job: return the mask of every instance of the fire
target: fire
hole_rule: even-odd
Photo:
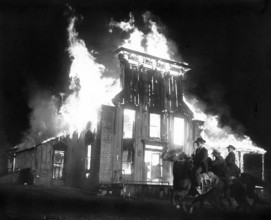
[[[127,48],[134,50],[156,56],[159,55],[160,58],[171,59],[170,54],[169,43],[167,39],[164,34],[160,33],[160,28],[157,23],[150,19],[150,13],[146,12],[143,16],[144,23],[147,25],[150,30],[146,35],[135,26],[135,21],[134,17],[132,13],[130,13],[130,17],[129,21],[117,22],[111,19],[110,25],[111,29],[108,31],[112,32],[114,27],[126,32],[130,32],[130,36],[129,39],[125,39],[122,45],[119,46]]]
[[[196,103],[198,102],[197,99],[193,99],[188,101],[185,96],[183,96],[183,100],[193,113],[194,119],[195,120],[205,121],[207,119],[207,115],[200,110],[200,109],[195,107]]]
[[[87,48],[83,40],[79,39],[74,27],[76,18],[72,18],[68,28],[69,38],[69,47],[68,49],[72,62],[69,75],[70,79],[70,88],[73,92],[65,101],[59,112],[63,117],[64,121],[68,123],[69,132],[70,134],[76,131],[80,133],[85,127],[88,122],[92,122],[92,128],[95,128],[98,118],[98,113],[102,104],[109,104],[119,89],[119,84],[115,84],[115,86],[108,86],[113,83],[113,79],[107,78],[102,78],[105,66],[97,63],[94,56],[94,52],[90,53]]]
[[[160,32],[160,28],[157,23],[150,19],[150,13],[148,12],[143,15],[144,24],[149,26],[149,33],[145,34],[141,31],[135,25],[135,19],[132,13],[130,13],[130,19],[126,21],[117,22],[111,19],[110,26],[110,32],[112,32],[114,27],[126,32],[130,33],[129,39],[125,39],[122,45],[119,46],[141,52],[167,59],[171,59],[170,52],[169,43],[166,37]],[[183,97],[184,101],[192,111],[194,116],[194,119],[199,120],[204,122],[201,135],[206,140],[206,144],[210,151],[215,148],[222,151],[226,151],[226,147],[231,144],[235,146],[237,150],[244,152],[248,152],[265,153],[265,150],[254,145],[250,138],[246,136],[240,137],[232,131],[229,127],[225,127],[221,128],[218,122],[218,116],[206,115],[198,106],[198,100],[194,99],[188,101],[185,97]]]
[[[236,147],[236,151],[247,153],[251,152],[255,153],[264,154],[266,151],[263,149],[256,146],[248,136],[239,137],[237,134],[234,134],[231,128],[227,126],[221,127],[219,125],[219,116],[207,115],[200,110],[200,109],[195,107],[198,102],[196,99],[189,101],[184,97],[185,102],[194,114],[195,119],[200,120],[204,122],[201,134],[202,138],[206,140],[206,145],[208,149],[212,152],[213,149],[216,149],[222,153],[222,155],[226,153],[226,148],[228,145],[232,145]]]
[[[224,151],[228,145],[232,145],[235,146],[237,151],[246,152],[246,153],[251,152],[263,154],[266,152],[265,150],[256,146],[248,136],[240,137],[232,133],[231,134],[231,129],[228,127],[222,127],[224,128],[219,127],[218,122],[218,116],[213,116],[209,115],[206,120],[203,126],[202,137],[205,139],[208,146],[213,149],[215,148],[219,150]]]
[[[106,66],[97,63],[93,52],[89,52],[83,40],[78,37],[78,34],[75,29],[76,18],[75,17],[70,20],[68,28],[68,41],[69,45],[68,50],[71,59],[71,63],[69,75],[70,81],[69,89],[71,90],[71,94],[61,94],[62,99],[62,103],[54,96],[45,97],[38,94],[36,95],[35,99],[31,100],[30,105],[33,110],[31,116],[31,129],[23,144],[23,147],[32,146],[41,142],[43,143],[62,136],[71,135],[75,132],[79,134],[85,129],[90,121],[91,123],[91,130],[96,129],[99,111],[102,104],[111,105],[113,97],[121,90],[120,82],[112,78],[108,78],[102,77]],[[29,138],[34,140],[31,143]]]

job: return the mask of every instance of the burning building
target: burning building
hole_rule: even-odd
[[[121,78],[123,89],[114,99],[114,103],[116,107],[115,142],[116,151],[113,156],[116,162],[113,167],[116,170],[122,169],[126,179],[133,181],[158,182],[168,182],[171,178],[171,165],[162,161],[161,156],[163,152],[174,149],[178,149],[190,154],[192,153],[193,129],[192,120],[193,116],[191,111],[183,101],[183,75],[188,68],[186,64],[159,58],[124,48],[121,48],[115,52],[119,57],[121,69]]]
[[[63,185],[95,190],[100,184],[119,184],[124,182],[130,186],[131,193],[137,192],[144,186],[150,185],[157,190],[172,185],[172,162],[163,161],[161,157],[163,153],[170,150],[183,151],[190,155],[193,153],[193,141],[202,134],[207,140],[207,145],[210,154],[213,147],[221,146],[217,141],[208,139],[204,132],[204,122],[200,120],[195,120],[193,110],[183,98],[183,75],[189,68],[187,64],[157,57],[125,48],[119,48],[115,53],[120,63],[120,79],[123,90],[113,98],[114,106],[102,105],[97,130],[86,129],[79,133],[74,132],[71,136],[60,136],[29,148],[17,147],[10,150],[10,158],[8,166],[10,174],[2,177],[2,181],[41,184]],[[248,153],[264,154],[264,150],[257,148],[238,148],[238,166],[243,167],[243,156]],[[225,147],[220,149],[223,155],[226,155]],[[210,143],[216,144],[212,147]]]
[[[226,135],[222,133],[215,127],[208,127],[208,121],[196,120],[196,113],[184,98],[184,73],[189,70],[188,64],[172,60],[157,52],[156,56],[137,50],[133,50],[122,47],[115,51],[120,64],[120,81],[122,89],[112,100],[113,105],[101,105],[103,90],[99,74],[91,78],[91,73],[99,73],[101,67],[96,65],[93,58],[88,52],[82,40],[77,40],[77,34],[70,25],[69,30],[70,53],[72,53],[73,61],[70,74],[72,83],[71,88],[75,91],[66,101],[60,110],[62,118],[56,118],[59,125],[70,128],[67,135],[60,131],[54,138],[27,147],[20,145],[13,148],[9,151],[8,174],[0,178],[0,182],[17,182],[33,184],[70,186],[93,190],[102,185],[117,185],[125,183],[130,188],[126,189],[133,195],[142,193],[156,196],[161,190],[165,192],[172,183],[172,162],[162,161],[162,153],[172,150],[182,151],[190,155],[194,152],[193,141],[201,135],[206,140],[210,155],[212,148],[220,147],[222,151],[226,149],[224,144],[233,144],[238,149],[238,165],[242,167],[244,154],[251,153],[264,154],[265,150],[255,147],[251,147],[251,143],[232,142],[232,139],[223,139]],[[153,35],[148,36],[153,44],[156,37],[164,42],[164,38],[160,36],[152,21]],[[96,114],[97,106],[101,107],[97,118]],[[136,29],[135,36],[142,36]],[[159,46],[164,45],[158,41]],[[85,83],[91,81],[91,85]],[[133,27],[132,22],[129,27]],[[71,103],[72,107],[67,104]]]
[[[95,134],[90,129],[79,134],[74,133],[73,137],[63,136],[26,149],[15,148],[9,164],[10,171],[16,171],[29,168],[33,171],[33,184],[58,184],[87,187],[89,183],[93,186],[100,184],[118,183],[124,180],[132,183],[151,184],[172,184],[171,163],[162,161],[161,156],[163,152],[174,149],[191,154],[193,149],[192,145],[195,138],[193,122],[193,114],[183,100],[183,75],[188,69],[187,64],[161,58],[124,48],[120,48],[115,52],[119,59],[120,65],[120,79],[123,90],[113,98],[114,106],[102,106],[98,128]]]

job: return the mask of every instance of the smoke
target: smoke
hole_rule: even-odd
[[[39,91],[32,97],[29,103],[29,108],[33,109],[30,116],[30,124],[31,128],[24,142],[27,140],[32,140],[36,144],[41,142],[49,138],[60,135],[63,131],[67,130],[67,125],[65,123],[61,114],[59,114],[59,110],[61,105],[61,99],[47,91]]]
[[[184,100],[193,112],[195,119],[199,120],[206,121],[206,132],[211,136],[212,131],[211,127],[216,128],[222,129],[228,134],[233,134],[239,137],[244,136],[245,130],[244,126],[236,120],[231,117],[230,107],[225,104],[221,95],[221,91],[217,91],[217,93],[214,89],[209,97],[208,102],[204,102],[197,97],[193,95],[189,94],[184,96]],[[212,126],[208,126],[209,121],[215,121],[216,123],[211,122]],[[216,136],[220,136],[217,133]]]
[[[68,94],[53,94],[50,92],[39,89],[32,90],[33,94],[30,99],[29,106],[32,110],[30,117],[30,129],[25,133],[25,137],[20,145],[21,148],[28,148],[52,138],[69,134],[71,135],[75,132],[81,133],[87,127],[96,128],[99,111],[102,104],[112,104],[111,100],[120,91],[120,84],[114,78],[103,78],[105,66],[97,62],[95,56],[98,53],[93,50],[89,51],[85,43],[79,36],[75,29],[76,17],[71,17],[67,30],[69,47],[67,48],[71,61],[69,76],[70,80]],[[90,122],[92,126],[89,126]]]
[[[192,111],[194,116],[194,119],[203,121],[203,124],[201,128],[201,132],[200,136],[207,141],[206,143],[209,150],[214,149],[218,149],[225,152],[226,150],[226,146],[231,145],[235,146],[239,150],[249,152],[257,152],[264,153],[265,151],[254,144],[250,138],[244,134],[244,129],[242,125],[233,119],[228,115],[228,122],[226,122],[231,124],[230,125],[223,122],[223,115],[217,114],[213,114],[207,113],[208,105],[205,103],[198,100],[197,98],[190,95],[189,97],[184,97],[185,102]],[[223,111],[228,113],[229,114],[228,109]]]
[[[116,27],[122,30],[127,32],[132,30],[135,29],[135,20],[133,15],[130,11],[129,16],[129,21],[125,22],[125,21],[118,22],[114,21],[111,17],[111,21],[109,25],[110,26],[109,31],[111,34],[113,31],[112,27]]]

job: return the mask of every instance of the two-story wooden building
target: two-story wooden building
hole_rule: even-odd
[[[100,114],[100,120],[94,136],[92,131],[85,130],[82,134],[57,138],[29,148],[14,148],[10,156],[9,171],[15,171],[30,168],[34,176],[33,184],[62,184],[87,187],[91,185],[119,182],[124,180],[136,183],[146,184],[165,183],[172,184],[172,170],[170,162],[164,162],[161,158],[162,153],[168,150],[175,149],[183,150],[189,154],[192,154],[192,144],[195,137],[195,128],[192,121],[193,115],[191,111],[183,101],[183,77],[188,68],[186,64],[153,56],[124,48],[120,48],[116,51],[120,64],[120,79],[123,89],[113,100],[114,106],[102,106]]]
[[[64,185],[89,189],[95,189],[102,184],[119,184],[124,182],[133,186],[130,190],[132,194],[146,193],[155,188],[159,191],[162,186],[168,186],[172,184],[172,162],[163,161],[161,155],[165,152],[173,149],[191,154],[193,150],[193,142],[200,134],[201,121],[193,120],[193,114],[183,100],[183,77],[189,67],[184,63],[163,59],[143,53],[124,48],[120,48],[115,52],[119,59],[120,65],[120,79],[123,90],[112,100],[113,106],[102,106],[99,116],[99,122],[94,132],[86,128],[81,134],[59,137],[28,148],[16,147],[10,150],[9,168],[10,174],[0,178],[0,182],[30,182],[34,184],[41,184]],[[30,180],[22,175],[22,171],[33,174]]]

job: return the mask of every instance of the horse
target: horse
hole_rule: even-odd
[[[171,196],[171,201],[174,207],[178,208],[178,209],[182,208],[183,211],[188,211],[186,210],[185,201],[185,196],[187,196],[190,191],[192,183],[191,178],[191,171],[193,167],[193,161],[191,157],[190,157],[182,151],[180,150],[172,150],[165,152],[161,155],[163,160],[173,162],[173,190]]]
[[[192,175],[192,170],[194,166],[192,157],[190,157],[183,152],[177,153],[170,151],[171,152],[164,153],[162,159],[173,162],[173,181],[172,204],[177,208],[181,208],[184,212],[193,210],[193,206],[198,200],[194,198],[198,193],[193,186]],[[201,182],[203,193],[204,194],[213,186],[216,181],[218,181],[218,177],[211,172],[207,174],[202,172],[201,177],[202,181]],[[192,197],[192,202],[189,207],[185,204],[187,199],[190,194]],[[196,198],[203,198],[202,196]]]
[[[223,199],[226,198],[227,202],[228,202],[230,207],[233,207],[229,192],[229,185],[230,179],[228,171],[226,167],[220,166],[212,166],[212,161],[208,157],[209,161],[208,165],[209,169],[209,172],[205,173],[202,174],[202,177],[206,176],[209,180],[209,186],[207,190],[205,190],[205,193],[201,194],[194,198],[192,202],[191,207],[193,207],[195,203],[200,203],[200,207],[202,208],[207,199],[210,203],[212,205],[217,209],[226,211],[226,207],[224,206]],[[204,179],[203,177],[202,185],[204,185]]]
[[[227,182],[219,177],[219,181],[211,188],[211,190],[204,194],[200,195],[194,199],[191,205],[192,207],[195,203],[200,202],[202,207],[205,201],[208,200],[212,205],[220,210],[226,210],[224,205],[222,201],[223,197],[227,199],[230,207],[233,207],[231,200],[232,197],[236,202],[238,206],[234,209],[237,211],[242,209],[244,211],[252,211],[257,204],[262,205],[268,205],[268,202],[263,199],[255,192],[256,186],[262,187],[270,192],[271,187],[263,181],[246,173],[242,173],[240,176],[227,183]],[[252,204],[250,204],[249,199],[252,200]],[[222,193],[222,198],[221,196]]]
[[[223,202],[223,198],[226,198],[231,207],[232,205],[228,191],[228,185],[224,179],[218,176],[212,172],[211,171],[204,175],[210,176],[209,177],[210,181],[208,190],[202,194],[195,196],[191,204],[190,210],[192,211],[194,206],[196,203],[200,203],[200,208],[203,208],[205,201],[207,201],[215,208],[222,211],[225,211],[226,209]]]
[[[263,199],[255,192],[256,186],[261,187],[269,192],[271,191],[271,186],[266,183],[262,180],[251,175],[247,173],[241,173],[240,177],[234,179],[233,183],[230,187],[231,195],[236,201],[238,205],[237,210],[239,209],[243,209],[244,211],[249,210],[253,210],[257,204],[262,205],[268,205],[268,203]],[[248,199],[252,200],[252,204],[251,205]]]
[[[182,153],[177,157],[173,163],[173,186],[172,201],[173,205],[177,208],[182,208],[183,211],[187,211],[187,209],[185,205],[185,197],[189,194],[191,187],[192,184],[191,179],[191,171],[193,167],[193,162],[192,158],[187,156],[186,154]]]

